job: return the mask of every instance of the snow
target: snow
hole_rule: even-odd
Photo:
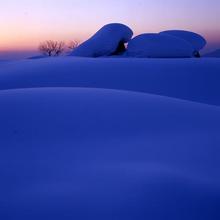
[[[193,55],[193,49],[191,45],[187,42],[185,40],[169,35],[161,34],[157,34],[151,33],[153,34],[142,34],[134,38],[130,41],[129,41],[127,50],[126,54],[127,56],[143,58],[143,57],[152,58],[171,58],[188,57],[192,57]]]
[[[36,55],[38,56],[34,56],[27,58],[30,59],[38,59],[47,58],[47,56],[41,55]]]
[[[1,212],[1,219],[25,219],[74,219],[106,219],[160,219],[164,217],[171,219],[206,219],[212,215],[211,219],[219,219],[219,207],[216,203],[220,197],[219,152],[220,138],[219,134],[220,126],[220,108],[201,104],[153,95],[132,92],[97,89],[55,88],[41,88],[37,89],[6,90],[0,92],[0,100],[1,106],[0,113],[1,155],[1,196],[0,203],[3,208]]]
[[[219,97],[220,91],[219,83],[220,79],[220,60],[218,59],[164,59],[158,59],[110,58],[100,58],[98,59],[86,58],[61,57],[63,58],[48,58],[36,60],[27,60],[16,62],[2,63],[0,67],[0,90],[7,89],[41,87],[75,87],[102,88],[134,91],[161,95],[199,102],[210,104],[220,105],[220,101]]]
[[[162,34],[166,34],[181,38],[185,40],[191,44],[196,51],[199,51],[204,48],[207,42],[206,42],[205,38],[198,34],[190,31],[180,30],[167,30],[169,31],[164,31],[160,33]]]
[[[220,58],[220,49],[218,49],[214,51],[206,54],[205,53],[204,57],[209,57]]]
[[[63,57],[7,62],[0,63],[0,176],[0,219],[45,220],[49,219],[60,220],[86,220],[90,219],[101,220],[144,220],[148,219],[157,220],[166,219],[177,220],[220,220],[220,159],[220,102],[219,97],[220,59],[168,59],[102,58],[98,59],[86,58]]]
[[[126,25],[115,23],[111,24],[106,25],[99,30],[96,34],[73,50],[70,55],[72,56],[87,57],[93,57],[108,56],[113,54],[116,50],[119,45],[120,42],[124,43],[128,42],[131,38],[133,34],[132,30],[128,27]]]

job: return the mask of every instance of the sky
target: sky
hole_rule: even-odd
[[[105,24],[114,22],[127,24],[134,31],[135,35],[147,32],[159,32],[168,29],[185,29],[200,33],[208,40],[208,49],[220,46],[220,0],[124,0],[0,0],[0,52],[5,51],[28,50],[36,50],[40,42],[50,39],[57,40],[69,41],[73,39],[80,41],[84,41]]]

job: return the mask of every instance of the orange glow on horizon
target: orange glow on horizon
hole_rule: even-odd
[[[67,43],[72,40],[76,40],[80,42],[82,42],[89,38],[92,34],[90,33],[86,33],[88,34],[78,34],[77,37],[71,37],[71,34],[60,36],[55,37],[54,38],[52,34],[46,34],[42,36],[30,35],[30,34],[25,36],[25,34],[8,34],[8,36],[4,35],[0,37],[0,51],[5,51],[26,50],[37,50],[40,43],[41,42],[45,40],[58,40],[63,41]],[[219,44],[220,47],[220,33],[218,34],[210,32],[204,33],[199,32],[206,38],[206,39],[208,43],[215,44]],[[133,34],[136,35],[140,34],[143,32],[138,31],[140,32]],[[150,31],[148,32],[152,32],[154,31]]]
[[[60,31],[56,30],[45,30],[45,32],[42,30],[38,30],[29,28],[28,30],[16,28],[15,29],[11,29],[6,31],[2,31],[1,35],[0,36],[0,50],[2,51],[19,50],[37,50],[39,45],[42,41],[49,40],[56,40],[61,41],[68,42],[72,40],[76,40],[80,42],[82,42],[87,39],[92,35],[92,30],[90,34],[89,31],[81,30],[80,30],[73,32],[68,31],[63,28],[62,33]]]
[[[85,37],[77,37],[73,38],[69,37],[61,38],[63,37],[54,37],[50,36],[40,37],[36,37],[26,36],[13,39],[11,38],[6,37],[4,40],[1,35],[0,42],[0,49],[1,51],[20,50],[34,50],[38,49],[39,44],[44,41],[47,40],[55,40],[67,42],[67,43],[72,40],[76,40],[80,42],[84,41],[87,38]]]
[[[81,42],[87,39],[105,24],[115,22],[126,24],[137,34],[149,32],[158,32],[170,29],[182,29],[196,32],[204,36],[207,40],[211,44],[220,42],[219,12],[220,0],[213,0],[211,3],[205,0],[198,2],[190,0],[179,1],[173,0],[162,1],[148,0],[140,0],[136,1],[130,0],[104,0],[100,2],[100,0],[86,1],[88,0],[39,0],[35,1],[25,0],[8,0],[1,2],[0,37],[0,50],[30,50],[37,49],[40,42],[47,40],[60,40],[64,41],[77,40]]]

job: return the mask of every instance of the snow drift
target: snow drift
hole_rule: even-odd
[[[205,53],[204,57],[211,57],[216,58],[220,58],[220,49],[218,49],[214,51],[206,54]]]
[[[192,57],[193,55],[193,49],[191,45],[186,41],[180,38],[169,35],[161,34],[142,34],[138,36],[129,41],[128,46],[126,53],[127,56],[143,58],[143,57],[152,58],[173,58],[188,57]]]
[[[200,35],[196,33],[188,31],[182,30],[167,30],[169,31],[164,31],[160,33],[162,34],[166,34],[180,38],[184,39],[185,40],[191,44],[193,46],[194,50],[198,52],[205,47],[206,43],[207,43],[205,39]]]
[[[0,91],[0,159],[1,163],[0,170],[1,177],[0,188],[0,219],[13,219],[32,220],[60,219],[67,220],[74,219],[81,220],[94,219],[98,220],[109,219],[144,220],[148,219],[193,220],[197,219],[204,220],[210,219],[219,220],[220,196],[220,163],[219,159],[220,153],[220,108],[212,106],[147,94],[99,89],[47,88],[25,89]]]
[[[0,64],[0,90],[7,89],[21,88],[52,87],[79,87],[102,88],[135,91],[161,95],[183,99],[210,104],[220,105],[220,89],[219,85],[220,77],[220,59],[145,59],[123,58],[117,59],[111,58],[105,59],[103,58],[97,59],[65,57],[63,58],[51,58],[35,60],[26,60],[17,62],[3,63]]]
[[[117,59],[111,58],[103,59],[63,57],[0,63],[0,196],[0,219],[15,220],[49,220],[86,220],[90,219],[105,220],[159,220],[163,219],[176,220],[220,220],[220,163],[219,159],[220,155],[220,89],[219,85],[220,75],[220,59],[143,59],[125,58]]]
[[[107,56],[119,53],[123,51],[123,45],[130,40],[133,34],[132,30],[128,27],[122,24],[114,23],[112,24],[108,24],[103,27],[93,36],[91,38],[80,45],[75,49],[73,51],[70,55],[72,56],[89,57],[94,57]]]

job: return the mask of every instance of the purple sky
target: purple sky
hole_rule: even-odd
[[[220,47],[220,27],[219,23],[220,19],[220,0],[125,0],[8,0],[6,1],[1,1],[0,26],[1,27],[0,36],[0,54],[5,51],[18,50],[35,50],[38,46],[39,42],[49,39],[68,41],[72,39],[83,41],[95,32],[102,26],[107,23],[116,22],[120,22],[128,25],[134,30],[135,35],[145,32],[157,32],[168,29],[184,29],[194,31],[203,35],[209,41],[206,50]]]

